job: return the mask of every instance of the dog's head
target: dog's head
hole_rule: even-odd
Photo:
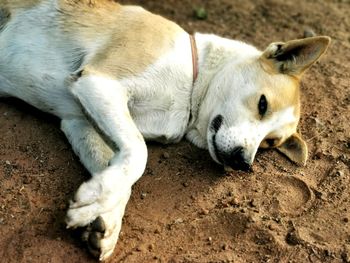
[[[299,84],[301,76],[326,50],[331,38],[321,36],[280,43],[271,43],[266,50],[256,57],[246,60],[228,62],[212,80],[208,92],[216,94],[209,98],[216,98],[211,103],[210,110],[207,129],[207,138],[209,151],[214,160],[223,165],[234,169],[249,170],[259,147],[264,148],[276,148],[294,162],[300,165],[304,165],[307,158],[307,146],[305,142],[296,131],[300,114]]]

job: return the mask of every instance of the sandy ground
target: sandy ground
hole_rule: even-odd
[[[136,3],[172,19],[189,31],[209,32],[249,42],[263,49],[271,42],[301,37],[304,27],[310,27],[317,33],[331,36],[333,41],[328,53],[305,76],[302,86],[302,116],[300,124],[300,131],[308,142],[310,158],[306,167],[300,168],[294,166],[284,157],[272,150],[258,153],[252,173],[234,172],[225,175],[221,167],[215,165],[207,152],[198,149],[186,142],[171,146],[149,144],[149,160],[145,174],[134,187],[132,196],[128,205],[119,241],[111,262],[336,262],[350,262],[350,173],[350,137],[349,133],[350,107],[349,77],[350,45],[350,2],[346,0],[332,1],[252,0],[240,1],[227,0],[205,1],[194,0],[146,1],[127,1]],[[68,201],[81,183],[89,177],[59,129],[59,121],[52,116],[43,114],[17,100],[1,99],[0,107],[0,262],[96,262],[80,242],[77,233],[65,229],[64,218]],[[208,19],[203,21],[193,18],[193,9],[204,5],[208,13]]]

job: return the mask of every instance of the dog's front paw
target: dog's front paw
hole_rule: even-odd
[[[73,201],[71,201],[69,209],[67,213],[66,222],[68,228],[86,227],[82,239],[86,242],[90,252],[101,260],[105,259],[111,255],[113,251],[118,238],[126,205],[131,193],[131,186],[123,185],[120,181],[117,186],[112,183],[104,180],[98,177],[94,177],[89,181],[82,184],[78,190]]]

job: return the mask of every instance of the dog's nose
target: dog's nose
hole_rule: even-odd
[[[235,147],[232,152],[225,154],[224,154],[221,156],[225,166],[226,165],[227,165],[236,170],[249,171],[251,170],[251,164],[247,161],[246,160],[244,156],[244,148],[239,146],[240,147]]]

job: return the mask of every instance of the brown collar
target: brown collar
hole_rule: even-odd
[[[193,84],[194,84],[197,78],[198,74],[198,53],[195,39],[194,35],[189,35],[191,44],[192,57],[193,71]]]

